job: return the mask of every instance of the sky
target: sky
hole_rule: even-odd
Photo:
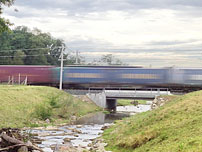
[[[113,54],[114,57],[118,58],[128,65],[139,65],[147,67],[202,67],[202,0],[56,0],[16,0],[14,5],[9,8],[4,8],[4,12],[3,16],[7,18],[17,26],[24,25],[30,28],[37,28],[45,32],[50,33],[53,37],[63,39],[68,48],[67,51],[73,54],[75,51],[79,51],[81,56],[85,57],[86,62],[91,62],[95,59],[98,59],[107,54]]]

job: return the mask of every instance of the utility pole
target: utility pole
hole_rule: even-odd
[[[59,89],[62,90],[62,85],[63,79],[62,81],[63,75],[63,57],[65,48],[64,45],[62,45],[61,50],[61,54],[60,58],[61,56],[61,61],[60,74],[60,84]]]
[[[76,53],[76,63],[74,64],[78,65],[79,56],[79,52],[77,50]]]

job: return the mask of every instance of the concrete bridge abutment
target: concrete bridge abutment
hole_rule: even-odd
[[[87,96],[98,106],[105,109],[107,108],[106,100],[106,96],[104,92],[100,92],[102,93],[88,93]]]

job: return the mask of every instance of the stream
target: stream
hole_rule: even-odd
[[[57,127],[49,127],[45,128],[33,129],[28,132],[30,132],[40,139],[41,142],[39,142],[38,146],[44,150],[46,152],[51,152],[59,150],[57,149],[62,149],[67,150],[67,147],[71,147],[71,146],[76,148],[80,147],[86,149],[90,149],[90,146],[89,146],[92,142],[92,140],[100,136],[103,132],[103,128],[108,127],[106,126],[112,125],[115,120],[119,120],[125,117],[128,117],[137,113],[143,112],[147,111],[151,109],[151,105],[140,105],[136,106],[118,106],[117,108],[117,112],[115,113],[106,114],[102,112],[99,112],[91,114],[81,118],[78,120],[72,125],[68,125]]]

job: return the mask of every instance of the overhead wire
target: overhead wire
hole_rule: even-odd
[[[49,48],[34,48],[30,49],[21,49],[7,50],[0,50],[0,52],[4,52],[5,53],[10,52],[21,51],[34,50],[38,50],[45,49],[43,50],[47,49],[51,49]]]
[[[19,57],[29,57],[42,56],[47,56],[52,54],[41,54],[39,55],[25,55],[11,56],[0,56],[0,58],[6,58]]]
[[[35,50],[43,50],[41,49],[45,50],[48,49],[48,50],[60,48],[61,47],[56,47],[52,48],[46,47],[48,48],[34,48],[24,49],[20,49],[6,50],[0,50],[0,53],[4,53],[13,52],[20,51]],[[41,54],[39,55],[14,55],[16,56],[12,55],[3,55],[5,56],[0,55],[0,58],[5,58],[20,57],[29,57],[40,56],[44,56],[42,55],[47,56],[52,54]]]
[[[58,46],[51,48],[52,47],[40,48],[33,48],[25,49],[27,48],[17,49],[9,49],[5,50],[7,49],[4,50],[0,50],[0,52],[6,52],[4,53],[9,52],[21,51],[34,50],[42,50],[43,49],[44,50],[49,49],[49,50],[53,49],[57,49],[61,47],[59,46]]]

